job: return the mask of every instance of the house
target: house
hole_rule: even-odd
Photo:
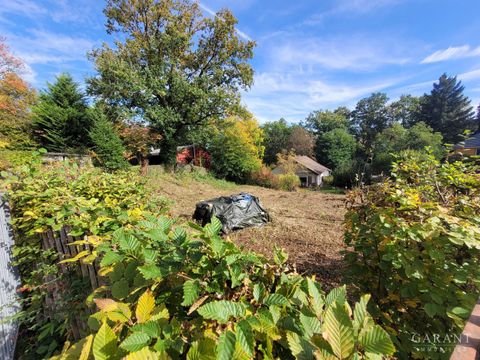
[[[480,131],[475,132],[472,136],[454,146],[455,153],[460,153],[464,155],[465,156],[480,155]]]
[[[323,181],[323,177],[330,176],[331,170],[324,166],[307,156],[296,156],[295,159],[298,165],[295,174],[299,177],[301,182],[301,186],[305,187],[316,186],[321,186]],[[272,174],[283,174],[284,172],[281,166],[278,166],[272,170]]]

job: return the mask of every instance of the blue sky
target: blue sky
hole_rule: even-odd
[[[239,19],[238,32],[243,38],[256,40],[257,45],[252,63],[255,71],[255,83],[249,92],[243,94],[243,102],[261,122],[275,120],[283,117],[292,122],[302,121],[312,110],[331,109],[343,105],[353,108],[357,100],[377,91],[386,92],[393,101],[402,94],[420,95],[431,90],[432,84],[443,72],[459,76],[466,88],[466,93],[476,107],[480,102],[480,0],[234,0],[201,0],[201,6],[207,16],[224,7],[230,8]],[[104,30],[103,1],[87,0],[3,0],[0,9],[0,35],[4,36],[14,53],[26,61],[25,76],[35,88],[41,89],[59,73],[69,72],[82,84],[85,78],[94,74],[94,69],[85,56],[88,51],[111,39]]]

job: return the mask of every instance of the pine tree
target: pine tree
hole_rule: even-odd
[[[90,110],[90,117],[93,121],[93,126],[90,132],[90,136],[93,146],[93,150],[95,154],[95,163],[100,166],[108,170],[116,170],[126,168],[128,164],[124,156],[126,150],[122,142],[113,125],[98,107],[95,107]]]
[[[470,100],[463,93],[464,87],[456,77],[448,77],[445,73],[439,78],[438,83],[433,83],[433,88],[430,94],[425,94],[422,101],[420,118],[435,131],[442,134],[446,143],[456,143],[462,139],[462,135],[465,130],[475,130],[475,124],[474,115]]]
[[[88,114],[88,108],[84,94],[80,90],[78,84],[73,81],[72,77],[68,73],[57,76],[55,84],[47,84],[48,89],[40,94],[39,102],[33,109],[34,120],[33,123],[35,134],[40,145],[50,151],[71,152],[81,152],[91,145],[89,133],[92,125],[92,121]]]

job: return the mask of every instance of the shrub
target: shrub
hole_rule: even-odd
[[[333,183],[334,179],[332,175],[328,175],[330,176],[324,176],[322,179],[322,183],[327,186],[331,186]]]
[[[271,168],[266,166],[262,166],[258,171],[255,171],[250,174],[250,182],[255,185],[269,188],[278,189],[279,187],[279,180],[277,175],[273,174]]]
[[[289,173],[285,174],[279,175],[278,184],[279,182],[279,187],[281,190],[288,191],[296,191],[301,184],[299,177],[294,173]]]
[[[350,359],[394,354],[394,347],[385,330],[374,324],[366,308],[370,296],[363,296],[352,311],[346,300],[346,287],[335,288],[326,296],[314,279],[288,272],[284,263],[286,256],[281,250],[274,253],[275,263],[269,263],[261,256],[240,251],[232,242],[224,240],[218,235],[222,225],[216,218],[203,229],[195,225],[189,230],[182,226],[174,227],[172,219],[147,217],[136,226],[117,230],[111,238],[96,248],[101,258],[101,272],[107,275],[105,296],[94,299],[98,309],[90,318],[89,323],[92,333],[73,346],[66,345],[62,353],[54,359],[67,358],[81,352],[87,357],[91,354],[97,359],[116,358],[139,359],[174,358],[201,359],[308,358]]]
[[[426,349],[416,348],[411,339],[416,334],[422,337],[438,334],[440,340],[460,332],[477,299],[480,281],[480,176],[475,165],[459,162],[442,164],[431,154],[408,152],[394,164],[392,171],[393,180],[387,180],[380,184],[351,192],[348,199],[349,210],[346,216],[346,244],[354,249],[345,255],[351,269],[351,279],[363,291],[371,292],[380,309],[379,317],[391,334],[398,335],[398,347],[403,357],[431,358],[432,354]]]
[[[72,329],[78,328],[77,320],[87,316],[85,300],[91,291],[76,267],[62,267],[58,265],[59,255],[55,250],[42,248],[41,235],[50,230],[59,231],[68,225],[70,235],[76,237],[89,235],[93,238],[111,236],[112,232],[123,226],[130,226],[140,219],[141,214],[151,211],[156,213],[165,211],[165,202],[161,199],[155,201],[145,188],[139,176],[131,172],[106,173],[97,168],[82,167],[66,162],[40,166],[41,160],[40,156],[34,156],[32,161],[15,171],[15,175],[8,179],[10,188],[8,195],[11,206],[15,236],[14,254],[15,260],[22,282],[22,312],[17,315],[21,325],[17,348],[24,358],[29,359],[45,358],[52,354],[66,340],[72,340]],[[55,289],[55,302],[47,305],[46,298],[51,295],[52,289]]]

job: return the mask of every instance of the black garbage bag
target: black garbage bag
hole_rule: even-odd
[[[222,231],[225,233],[235,230],[243,229],[247,227],[256,226],[260,226],[270,221],[270,218],[267,212],[262,206],[258,198],[248,193],[239,193],[241,194],[220,197],[197,203],[195,211],[192,218],[203,226],[211,221],[212,216],[218,217],[222,224]]]

